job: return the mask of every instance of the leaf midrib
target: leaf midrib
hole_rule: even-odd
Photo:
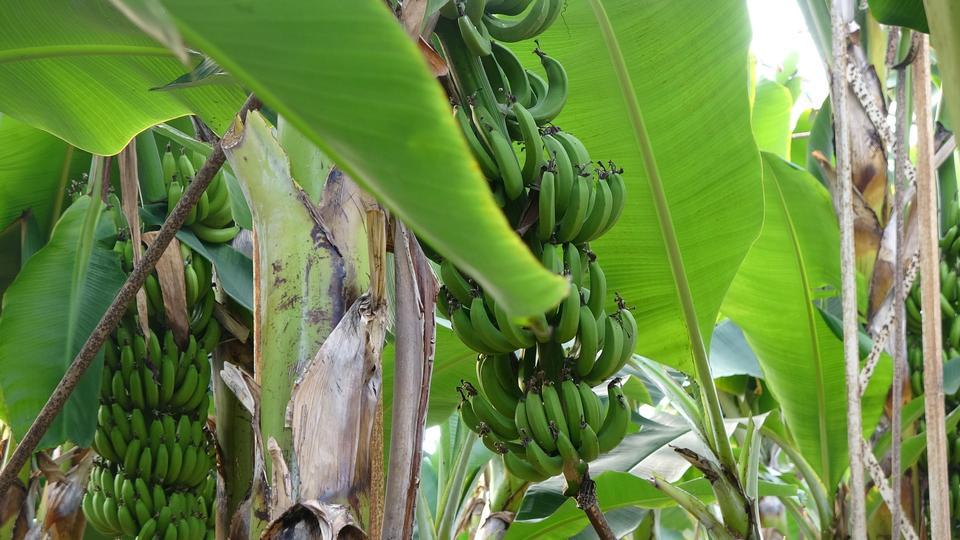
[[[0,50],[0,64],[32,61],[42,59],[85,56],[144,56],[173,57],[172,53],[167,49],[155,46],[150,46],[87,44],[68,44],[64,45],[53,45],[33,47],[25,47]]]
[[[785,200],[778,175],[773,176],[781,209],[785,215],[790,244],[795,256],[801,279],[804,298],[804,303],[811,340],[811,352],[813,357],[817,380],[816,391],[818,408],[817,412],[822,476],[826,481],[830,483],[830,466],[826,419],[823,414],[826,409],[822,360],[819,345],[819,338],[816,325],[816,318],[810,284],[803,254],[798,241],[793,219]]]

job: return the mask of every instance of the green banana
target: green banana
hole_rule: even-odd
[[[462,38],[468,49],[474,56],[488,56],[492,54],[490,38],[483,33],[475,24],[473,20],[463,12],[462,4],[460,4],[461,13],[457,20],[458,27]]]
[[[119,519],[119,509],[116,498],[111,497],[104,497],[101,514],[108,523],[111,530],[121,531],[126,535],[126,532]]]
[[[956,312],[950,302],[942,292],[940,295],[940,303],[941,311],[944,317],[952,319],[957,316]]]
[[[604,273],[599,264],[596,260],[592,260],[589,264],[590,293],[587,304],[590,310],[598,319],[598,325],[600,316],[604,311],[604,307],[607,287]]]
[[[117,402],[111,405],[111,412],[110,417],[122,437],[126,440],[131,440],[133,433],[131,425],[126,413]]]
[[[158,531],[157,526],[157,522],[156,518],[151,518],[146,521],[141,528],[137,536],[138,539],[150,539],[154,538]]]
[[[545,480],[550,477],[543,473],[526,461],[525,454],[522,458],[512,452],[507,452],[502,455],[505,469],[514,477],[530,482],[540,482]]]
[[[524,176],[516,155],[509,140],[492,124],[481,123],[481,133],[491,151],[492,156],[500,172],[506,194],[511,200],[516,199],[521,194],[524,183]]]
[[[606,184],[610,188],[611,204],[611,211],[606,221],[600,228],[594,237],[599,237],[607,232],[616,224],[620,217],[625,206],[626,194],[626,188],[625,183],[622,177],[622,169],[616,169],[612,162],[610,164],[611,169],[607,177]]]
[[[502,19],[490,14],[484,15],[483,21],[489,33],[494,39],[505,42],[515,42],[529,39],[537,35],[547,28],[556,18],[559,14],[563,4],[562,0],[537,0],[521,19]]]
[[[185,152],[181,152],[179,156],[178,155],[177,165],[181,180],[186,183],[192,180],[196,173],[193,165],[189,158]]]
[[[568,426],[558,392],[552,382],[548,381],[541,386],[541,397],[543,402],[543,406],[549,425],[554,427],[557,431],[569,437],[569,431]]]
[[[94,439],[93,446],[97,454],[112,462],[117,462],[120,458],[118,453],[114,449],[109,437],[103,430],[103,425],[101,424],[94,433]]]
[[[176,478],[176,483],[182,485],[189,485],[188,481],[196,466],[197,462],[197,448],[192,445],[185,445],[183,452],[183,460],[181,468]]]
[[[175,382],[176,370],[176,364],[174,359],[168,355],[163,355],[160,367],[160,382],[159,386],[160,394],[160,403],[165,405],[170,403],[176,388]]]
[[[486,12],[491,14],[518,15],[524,12],[527,8],[534,0],[488,0],[488,1],[485,7]]]
[[[190,365],[187,369],[183,382],[175,391],[169,403],[173,407],[182,407],[193,395],[197,388],[199,380],[199,373],[195,366]]]
[[[151,514],[155,508],[153,497],[144,477],[139,477],[134,480],[134,487],[137,495],[137,499],[144,501],[145,506]]]
[[[530,109],[530,113],[538,124],[542,125],[551,121],[558,115],[566,102],[568,91],[568,83],[566,71],[559,62],[538,48],[534,51],[539,57],[547,75],[547,91],[545,96],[541,99]],[[554,0],[561,4],[563,0]]]
[[[566,379],[560,383],[558,392],[563,410],[563,415],[566,420],[570,441],[575,446],[581,445],[580,430],[580,424],[584,420],[585,416],[581,399],[576,383],[571,379]]]
[[[465,399],[461,399],[457,409],[460,413],[460,421],[472,431],[479,431],[480,421],[477,417],[477,413],[473,412],[473,405],[470,404],[470,400]]]
[[[580,318],[580,300],[579,287],[571,284],[569,293],[562,303],[559,312],[559,320],[555,326],[554,335],[554,339],[561,343],[565,343],[576,337]]]
[[[581,305],[579,308],[579,319],[577,339],[579,346],[579,352],[576,364],[576,371],[578,376],[583,377],[589,374],[593,367],[596,360],[599,346],[598,330],[596,320],[587,305]]]
[[[559,219],[556,235],[557,239],[562,242],[568,242],[572,241],[579,231],[584,222],[589,203],[590,193],[590,183],[593,180],[585,180],[581,178],[575,180],[571,190],[570,198],[565,207],[564,211]]]
[[[549,456],[544,449],[539,446],[535,440],[527,439],[524,444],[526,450],[525,455],[527,462],[543,475],[547,477],[556,476],[562,472],[563,462],[561,456]]]
[[[167,214],[172,213],[183,194],[183,188],[179,182],[180,181],[172,181],[168,187],[167,198]]]
[[[141,441],[138,439],[132,439],[128,444],[124,457],[123,466],[124,474],[128,476],[136,476],[137,474],[139,460],[141,452]]]
[[[532,346],[536,343],[536,338],[530,330],[523,328],[512,320],[504,310],[498,305],[494,303],[493,310],[497,326],[507,339],[508,339],[515,349],[523,349]]]
[[[585,420],[595,431],[601,427],[601,416],[599,399],[590,386],[585,381],[580,381],[577,386],[580,396]]]
[[[592,163],[590,156],[583,143],[571,133],[559,130],[555,130],[553,135],[561,145],[565,149],[574,168],[582,168],[587,166]]]
[[[556,450],[556,444],[553,436],[550,431],[549,424],[544,407],[542,398],[538,393],[528,392],[525,402],[526,412],[528,422],[533,440],[547,452],[552,452]]]
[[[184,461],[184,451],[181,445],[175,442],[168,443],[168,461],[167,474],[165,478],[166,483],[174,485],[182,470]]]
[[[512,416],[508,417],[497,411],[482,393],[478,392],[474,389],[469,399],[474,411],[481,422],[487,424],[500,439],[507,440],[515,440],[519,436],[516,426],[513,421]]]
[[[618,311],[618,317],[624,336],[624,341],[621,351],[621,357],[614,372],[615,373],[624,367],[635,351],[638,334],[638,325],[632,313],[629,309],[623,308]]]
[[[623,345],[624,341],[623,330],[619,323],[612,317],[606,317],[604,324],[605,330],[604,346],[591,371],[585,378],[589,381],[602,381],[614,373],[615,373],[620,360],[623,356]]]
[[[470,308],[470,318],[471,324],[476,333],[487,347],[487,349],[498,353],[512,352],[515,348],[499,329],[491,321],[482,297],[475,297],[472,302]]]
[[[240,228],[236,225],[220,227],[212,227],[199,223],[191,223],[190,229],[199,239],[205,242],[215,244],[223,244],[231,241],[240,233]]]
[[[630,412],[621,388],[619,384],[619,379],[613,379],[608,386],[608,404],[603,423],[597,433],[600,452],[605,453],[614,448],[625,437],[630,419]]]
[[[578,290],[582,284],[583,274],[581,264],[580,251],[573,243],[568,243],[564,245],[564,272],[570,276],[572,282]]]
[[[125,505],[133,505],[136,500],[136,493],[133,481],[128,477],[126,477],[122,480],[120,493],[119,502]]]
[[[151,410],[155,410],[159,407],[160,401],[160,389],[157,383],[154,379],[153,373],[145,366],[141,366],[140,377],[143,387],[143,396],[147,409]]]
[[[542,176],[539,187],[538,198],[538,207],[539,215],[537,223],[537,238],[544,243],[550,239],[556,226],[556,201],[555,174],[549,171],[545,171]]]
[[[497,352],[489,349],[485,342],[482,340],[473,327],[469,313],[463,307],[459,307],[451,313],[451,322],[453,331],[463,343],[472,349],[478,352],[492,354]]]
[[[184,267],[184,276],[186,296],[188,309],[194,305],[199,297],[200,289],[200,285],[197,273],[193,266],[193,264],[188,262]]]
[[[470,119],[461,105],[454,108],[454,115],[473,155],[480,167],[481,171],[487,178],[496,178],[500,177],[500,172],[489,151],[479,139],[473,127]]]
[[[492,53],[496,62],[500,67],[510,87],[512,96],[520,103],[525,106],[531,106],[533,99],[532,90],[520,59],[508,48],[494,41],[491,44]]]
[[[522,169],[522,175],[526,184],[534,184],[538,180],[541,170],[547,163],[543,140],[536,122],[530,112],[518,101],[514,101],[510,109],[515,117],[522,139],[525,157]]]
[[[601,229],[607,222],[613,210],[613,197],[611,189],[605,178],[605,174],[600,177],[600,181],[596,184],[595,195],[595,200],[586,218],[586,220],[578,233],[573,240],[574,243],[579,244],[591,241],[597,238]]]
[[[136,408],[131,411],[130,425],[131,431],[133,436],[143,441],[149,440],[149,433],[146,424],[145,417],[141,408]]]
[[[124,381],[129,380],[130,376],[133,371],[135,364],[135,358],[132,346],[128,345],[124,345],[121,349],[120,360],[120,372]]]
[[[545,268],[556,274],[561,275],[564,267],[562,249],[560,245],[551,243],[545,243],[542,247],[541,261]]]
[[[567,152],[554,135],[554,131],[548,129],[543,135],[543,140],[546,147],[549,158],[555,162],[556,174],[556,191],[557,195],[556,200],[559,206],[562,201],[562,207],[558,206],[558,210],[562,213],[569,199],[570,193],[574,183],[576,175],[573,165]]]
[[[467,306],[471,304],[473,297],[473,288],[451,261],[445,259],[440,263],[441,279],[455,299],[462,305]]]
[[[155,481],[163,481],[167,479],[169,470],[170,460],[170,455],[166,445],[159,445],[156,451],[156,457],[153,464],[153,472],[152,479]]]
[[[577,449],[580,456],[585,462],[590,462],[596,459],[600,454],[598,437],[592,426],[588,422],[584,422],[581,426],[580,435],[581,442]]]

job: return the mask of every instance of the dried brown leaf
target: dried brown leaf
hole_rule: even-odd
[[[355,524],[349,507],[342,505],[325,503],[317,500],[307,500],[291,506],[270,524],[261,537],[265,540],[312,540],[316,539],[331,540],[337,539],[344,540],[365,540],[368,536]]]
[[[213,315],[216,319],[227,332],[235,337],[241,343],[246,343],[249,337],[251,331],[242,323],[232,316],[228,309],[219,303],[214,306]]]
[[[328,338],[304,373],[295,384],[287,413],[293,436],[293,452],[296,457],[300,479],[300,498],[342,502],[353,499],[368,488],[363,484],[368,478],[370,436],[381,391],[380,355],[384,340],[386,319],[384,302],[373,302],[371,294],[365,294],[355,301]]]
[[[273,496],[271,503],[271,517],[277,516],[279,512],[291,506],[293,502],[293,488],[289,470],[283,456],[283,452],[276,440],[270,436],[267,446],[267,450],[271,461],[272,476]]]
[[[428,0],[406,0],[401,3],[402,9],[400,15],[401,22],[408,35],[414,38],[419,38],[421,28],[428,4]]]
[[[139,210],[139,184],[136,145],[135,141],[131,141],[120,153],[118,162],[120,175],[121,197],[121,207],[128,224],[130,236],[132,243],[133,259],[135,264],[139,262],[142,256],[142,249]],[[142,288],[136,293],[136,304],[141,326],[141,330],[144,336],[150,336],[146,291]],[[150,359],[156,361],[160,359]]]
[[[177,342],[181,347],[186,346],[189,338],[189,315],[187,311],[184,272],[184,262],[180,252],[179,241],[174,237],[157,263],[156,270],[162,293],[167,325],[172,331]],[[143,241],[148,244],[152,243],[158,232],[147,232],[143,234]]]
[[[432,74],[436,77],[446,77],[449,73],[449,68],[446,62],[443,58],[423,37],[418,38],[418,46],[421,53],[427,61]]]

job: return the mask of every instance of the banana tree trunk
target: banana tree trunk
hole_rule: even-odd
[[[307,521],[333,534],[337,527],[323,528],[320,522],[355,523],[360,529],[368,525],[372,453],[371,441],[380,395],[380,350],[384,340],[386,298],[383,274],[384,235],[381,211],[378,226],[366,217],[371,204],[351,180],[335,169],[329,169],[317,204],[292,176],[286,152],[261,114],[250,114],[245,125],[237,123],[223,138],[223,147],[252,211],[254,239],[254,310],[253,359],[255,382],[259,390],[259,434],[268,478],[275,479],[268,506],[271,524],[266,537]],[[291,154],[299,162],[324,160],[303,138],[284,137],[285,143],[299,145]],[[300,175],[319,170],[314,166],[292,166]],[[304,185],[317,185],[317,178],[304,178]],[[373,287],[362,295],[372,275]],[[368,272],[368,258],[376,259]]]

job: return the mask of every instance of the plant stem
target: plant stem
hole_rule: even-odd
[[[894,256],[894,285],[893,310],[894,316],[893,381],[891,424],[891,454],[892,488],[891,535],[896,537],[899,533],[902,516],[901,493],[902,474],[899,473],[901,467],[902,411],[902,396],[903,384],[906,374],[906,332],[904,272],[903,258],[905,250],[906,236],[903,216],[905,199],[904,194],[908,183],[905,177],[905,170],[907,162],[907,147],[904,143],[907,133],[906,98],[907,82],[906,77],[907,71],[904,67],[896,70],[897,75],[896,92],[896,105],[897,109],[895,142],[894,171],[895,190],[894,199],[894,225],[896,229],[896,248]],[[902,35],[907,35],[909,31],[903,30]]]
[[[676,234],[652,147],[646,130],[644,121],[622,53],[610,21],[600,0],[589,0],[596,18],[618,79],[634,132],[634,136],[641,151],[666,251],[677,290],[683,316],[688,332],[697,380],[703,395],[703,400],[709,420],[705,426],[712,449],[717,455],[723,467],[730,471],[736,471],[736,461],[726,434],[717,390],[711,375],[707,354]]]
[[[2,500],[19,470],[26,464],[55,418],[61,411],[85,372],[89,368],[103,344],[119,323],[136,294],[185,220],[189,212],[197,203],[201,195],[226,160],[219,141],[172,212],[166,218],[153,244],[148,248],[143,257],[135,266],[113,301],[79,351],[47,401],[0,473],[0,500]],[[260,102],[251,95],[244,104],[239,113],[242,119],[250,109],[259,108]]]
[[[578,507],[582,509],[588,518],[595,531],[601,540],[616,540],[616,537],[601,510],[596,495],[596,491],[595,482],[590,478],[589,473],[584,473],[576,499]]]
[[[400,221],[395,221],[393,242],[395,287],[395,350],[394,401],[391,420],[392,426],[385,494],[388,503],[384,509],[381,538],[410,538],[413,531],[417,490],[419,484],[423,434],[427,411],[436,333],[434,309],[438,285],[427,260],[416,239]]]
[[[859,377],[858,319],[853,204],[853,191],[848,126],[846,69],[847,65],[847,25],[853,18],[853,0],[833,0],[831,14],[833,39],[832,52],[833,57],[831,95],[833,105],[836,148],[837,174],[839,189],[841,244],[841,269],[845,373],[847,400],[847,437],[850,461],[850,531],[853,540],[866,540],[865,486],[861,439],[862,427]]]
[[[917,134],[917,182],[921,283],[923,360],[923,376],[927,433],[927,454],[931,532],[931,538],[950,538],[950,518],[947,457],[947,441],[944,416],[943,368],[941,354],[942,336],[940,304],[939,255],[939,232],[936,177],[930,92],[930,64],[928,36],[921,34],[919,48],[913,66],[914,88]]]
[[[833,520],[832,506],[827,496],[826,489],[818,475],[791,441],[787,440],[774,430],[767,427],[761,427],[760,432],[782,449],[792,461],[807,484],[808,489],[812,495],[821,525],[821,529],[825,530]]]
[[[459,448],[453,476],[448,481],[441,492],[441,496],[439,500],[444,502],[440,513],[437,517],[438,521],[437,528],[437,539],[450,539],[456,519],[456,510],[460,502],[463,493],[463,484],[465,479],[470,457],[474,444],[478,438],[476,434],[464,428],[465,436]]]

